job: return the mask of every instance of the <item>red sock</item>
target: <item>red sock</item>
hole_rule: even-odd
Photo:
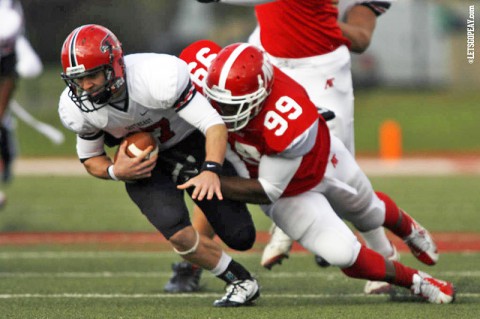
[[[376,194],[385,204],[386,209],[385,216],[385,220],[383,226],[391,231],[402,239],[406,237],[411,233],[412,229],[411,227],[412,221],[411,217],[400,209],[398,207],[394,201],[390,197],[384,193],[380,192],[376,192]]]
[[[419,272],[398,262],[386,260],[382,255],[362,245],[362,247],[355,263],[351,266],[341,270],[348,276],[354,278],[365,279],[375,281],[385,281],[403,287],[410,288],[412,284],[413,275]]]
[[[370,249],[363,245],[356,260],[353,265],[349,267],[342,270],[346,275],[353,278],[366,279],[374,281],[384,281],[386,274],[386,266],[384,257],[378,253]]]
[[[412,286],[413,282],[413,275],[419,272],[418,271],[418,270],[408,267],[396,261],[392,261],[395,269],[395,275],[390,283],[410,289],[409,288]]]

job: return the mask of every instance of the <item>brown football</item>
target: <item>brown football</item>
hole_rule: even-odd
[[[126,153],[129,157],[134,158],[138,156],[149,146],[153,146],[153,149],[146,158],[147,159],[154,155],[158,153],[158,146],[154,137],[150,133],[146,132],[136,132],[130,134],[123,139],[128,142],[127,146]],[[115,154],[115,159],[116,161],[117,154]]]

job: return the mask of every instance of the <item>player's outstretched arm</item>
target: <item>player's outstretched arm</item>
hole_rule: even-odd
[[[345,22],[339,22],[339,25],[345,37],[347,37],[351,42],[350,51],[357,53],[362,53],[369,47],[376,25],[376,16],[374,12],[365,6],[359,5],[354,5],[347,13]]]

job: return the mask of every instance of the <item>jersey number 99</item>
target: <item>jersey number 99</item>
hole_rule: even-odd
[[[279,98],[275,104],[276,111],[268,111],[265,117],[264,124],[265,127],[270,130],[275,130],[275,135],[279,136],[283,135],[288,128],[288,120],[292,120],[296,120],[302,113],[302,109],[298,103],[291,98],[287,96],[283,96]],[[287,120],[285,117],[288,113]]]

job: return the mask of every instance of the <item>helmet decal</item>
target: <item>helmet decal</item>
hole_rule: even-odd
[[[219,88],[225,88],[228,77],[229,74],[233,64],[244,50],[248,47],[249,47],[249,44],[245,43],[243,43],[237,47],[227,59],[220,75],[219,83],[218,84]]]

